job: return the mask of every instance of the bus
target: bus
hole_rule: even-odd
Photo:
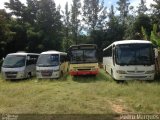
[[[70,47],[68,52],[69,52],[70,65],[69,70],[70,75],[74,76],[77,75],[94,75],[98,74],[98,67],[97,50],[97,46],[94,44],[82,44],[78,45],[74,45]]]
[[[152,43],[150,41],[142,40],[124,40],[120,41],[117,41],[113,43],[107,47],[103,49],[103,69],[111,75],[113,79],[118,80],[124,81],[125,80],[154,80],[155,73],[154,50]]]
[[[36,75],[36,64],[39,54],[35,53],[28,53],[22,52],[19,52],[15,53],[11,53],[7,55],[4,59],[1,69],[2,75],[4,79],[18,79],[31,78],[31,77]]]
[[[63,52],[61,52],[52,50],[50,51],[46,51],[41,53],[38,59],[36,67],[36,74],[37,78],[58,78],[68,71],[68,64],[67,53]]]

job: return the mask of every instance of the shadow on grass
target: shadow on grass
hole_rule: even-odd
[[[73,76],[72,79],[74,81],[82,83],[88,83],[102,81],[113,81],[104,71],[100,70],[100,72],[96,75],[85,75]]]
[[[159,74],[155,76],[155,78],[154,82],[159,83],[160,83],[160,74]]]
[[[58,78],[36,78],[34,79],[36,83],[37,82],[63,82],[67,81],[68,75],[68,73],[66,73],[64,74]]]
[[[35,77],[33,77],[31,78],[18,79],[7,79],[5,80],[4,78],[4,82],[5,81],[16,83],[25,82],[33,80]]]

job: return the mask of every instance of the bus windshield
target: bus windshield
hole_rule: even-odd
[[[72,50],[71,53],[71,61],[69,62],[74,63],[92,63],[97,62],[96,51],[95,49],[87,49],[89,50],[85,49],[87,50],[77,49],[79,50]]]
[[[7,68],[12,68],[21,67],[25,66],[26,56],[18,55],[8,55],[5,59],[2,65],[2,67]]]
[[[152,48],[151,44],[121,44],[116,46],[116,60],[117,64],[122,65],[150,65],[154,63],[153,51]]]
[[[39,58],[38,57],[37,66],[42,67],[56,66],[60,65],[59,64],[59,55],[57,54],[41,54]]]

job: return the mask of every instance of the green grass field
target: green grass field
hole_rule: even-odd
[[[102,70],[100,70],[100,73],[96,76],[72,77],[68,75],[63,76],[63,78],[59,79],[48,80],[44,79],[40,80],[36,79],[13,81],[7,81],[0,78],[0,113],[10,113],[19,114],[21,113],[28,114],[32,113],[37,114],[108,114],[131,113],[160,113],[160,83],[158,80],[153,82],[137,81],[130,81],[126,83],[121,84],[117,83],[113,80]]]

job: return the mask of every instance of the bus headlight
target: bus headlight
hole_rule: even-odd
[[[24,71],[20,71],[19,73],[18,71],[18,76],[23,77],[24,75]]]
[[[120,70],[115,71],[119,74],[126,74],[126,71]]]
[[[60,69],[55,69],[54,72],[56,72],[60,71]]]
[[[99,69],[97,68],[92,68],[93,71],[97,71]]]
[[[145,74],[151,74],[155,73],[155,70],[150,70],[152,71],[146,71]]]
[[[77,69],[75,68],[71,69],[69,70],[71,71],[77,71]]]

